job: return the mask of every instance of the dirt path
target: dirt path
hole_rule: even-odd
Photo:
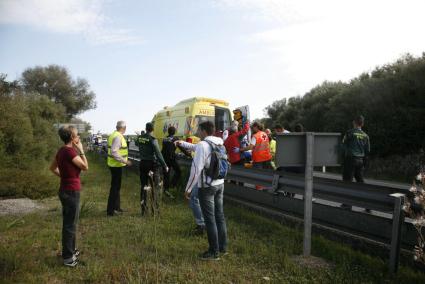
[[[26,198],[22,198],[18,199],[10,199],[0,200],[0,216],[11,215],[19,215],[31,213],[37,210],[40,210],[46,208],[40,202]]]

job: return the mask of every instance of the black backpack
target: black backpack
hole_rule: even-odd
[[[211,158],[209,168],[204,168],[204,172],[206,176],[211,178],[212,180],[223,179],[227,176],[228,171],[230,168],[230,164],[227,159],[226,148],[222,145],[217,145],[209,141],[203,140],[210,145],[211,149]],[[206,185],[211,186],[211,183]]]

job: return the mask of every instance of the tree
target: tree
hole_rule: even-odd
[[[372,148],[372,156],[384,158],[394,155],[405,155],[414,154],[425,148],[425,126],[423,122],[425,118],[425,70],[425,53],[420,57],[414,57],[408,54],[403,56],[396,61],[376,68],[370,73],[363,73],[346,83],[340,82],[325,82],[315,87],[301,97],[294,97],[277,101],[272,104],[265,109],[267,117],[261,120],[272,126],[276,123],[292,125],[300,122],[308,131],[327,132],[338,132],[343,133],[351,127],[351,122],[356,115],[363,114],[366,119],[365,129],[370,136]]]
[[[82,112],[91,109],[96,108],[95,93],[90,90],[90,86],[87,80],[81,78],[73,79],[66,68],[56,65],[50,65],[46,67],[37,66],[33,68],[29,68],[24,71],[22,75],[21,82],[22,86],[26,93],[36,93],[47,96],[51,100],[57,104],[63,105],[65,109],[66,117],[68,120]]]
[[[36,94],[25,94],[19,86],[13,82],[7,82],[4,77],[0,81],[0,112],[1,116],[0,123],[0,154],[2,158],[2,169],[0,172],[0,196],[25,196],[34,198],[41,197],[53,194],[57,189],[57,182],[52,175],[47,172],[48,164],[59,144],[53,124],[64,115],[63,107],[52,102],[47,96]]]

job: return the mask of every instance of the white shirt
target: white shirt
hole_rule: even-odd
[[[250,144],[254,146],[256,145],[256,139],[253,135],[250,141]]]
[[[224,183],[224,179],[213,180],[209,177],[205,176],[205,174],[202,174],[204,168],[208,168],[210,166],[211,154],[211,146],[205,141],[201,141],[200,143],[196,144],[195,153],[191,167],[189,179],[186,188],[186,192],[190,193],[194,185],[197,184],[199,189],[201,189],[203,185],[211,184],[211,186],[219,185]],[[207,140],[217,145],[223,145],[223,141],[221,138],[213,136],[208,136],[203,140]],[[188,146],[183,143],[182,145],[183,147]]]

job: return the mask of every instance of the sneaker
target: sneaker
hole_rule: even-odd
[[[70,262],[64,262],[64,266],[70,267],[74,267],[78,265],[78,260],[74,260]]]
[[[80,251],[77,249],[75,249],[74,254],[75,257],[78,257],[80,255]]]
[[[216,261],[220,260],[220,258],[218,254],[219,253],[213,253],[209,251],[207,251],[205,252],[199,256],[201,260],[210,261]]]
[[[121,213],[125,212],[123,209],[119,208],[119,209],[114,210]]]
[[[123,213],[122,212],[124,211],[114,210],[114,215],[122,215]]]
[[[225,256],[229,254],[226,250],[220,250],[219,254],[220,252],[220,255]]]
[[[168,191],[164,191],[164,194],[171,199],[174,199],[174,196],[167,190]]]
[[[72,258],[65,260],[64,260],[63,264],[65,265],[63,266],[74,267],[78,264],[78,260],[76,256],[75,257],[75,253],[72,257]]]

